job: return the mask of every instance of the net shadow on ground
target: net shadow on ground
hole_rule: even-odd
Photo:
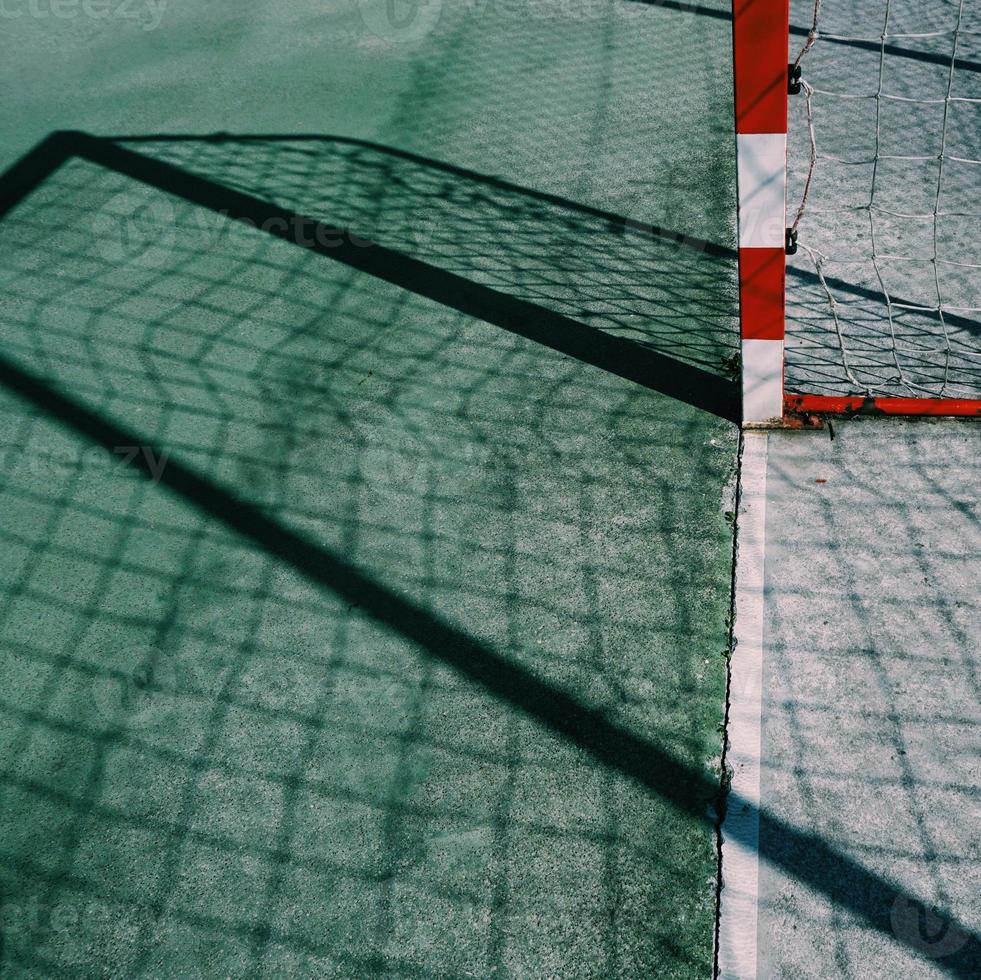
[[[131,974],[305,970],[437,976],[468,971],[697,975],[709,967],[714,906],[711,757],[721,701],[716,648],[724,631],[729,570],[718,492],[731,462],[732,432],[724,423],[643,386],[483,324],[253,228],[210,249],[181,249],[173,215],[157,192],[106,179],[104,168],[65,163],[4,223],[17,257],[6,270],[3,385],[11,394],[4,493],[10,521],[3,615],[6,655],[5,812],[16,815],[3,852],[7,873],[5,956],[22,971],[72,971],[93,947],[107,965]],[[778,862],[883,931],[897,890],[820,841],[765,818]]]
[[[235,136],[220,134],[210,137],[160,136],[118,142],[186,170],[215,176],[228,186],[320,215],[394,251],[510,296],[515,302],[501,311],[497,300],[469,302],[454,279],[429,294],[512,329],[525,329],[536,314],[524,302],[562,315],[533,338],[553,345],[560,336],[567,351],[728,418],[735,417],[735,387],[705,375],[731,377],[738,360],[733,330],[736,251],[717,244],[383,146],[335,137]],[[856,393],[885,379],[892,393],[913,392],[969,398],[978,388],[978,351],[981,323],[947,308],[943,317],[910,309],[925,300],[909,279],[892,290],[893,314],[891,322],[869,270],[850,267],[851,281],[824,271],[828,288],[839,298],[839,323],[846,338],[844,363],[820,277],[799,258],[789,264],[788,390],[826,394]],[[417,266],[395,271],[398,283],[419,285],[423,279]],[[197,190],[197,199],[215,208],[223,202]],[[814,191],[815,200],[832,175],[824,174]],[[601,331],[601,335],[582,332],[582,325]],[[151,178],[166,187],[167,174]],[[853,385],[846,371],[861,377]],[[621,343],[629,339],[644,350]]]
[[[340,240],[318,249],[323,254],[555,348],[731,420],[737,419],[734,253],[715,244],[413,154],[366,142],[335,137],[235,136],[220,134],[206,138],[170,137],[81,142],[75,149],[93,160],[192,201],[195,205],[267,226],[282,218],[291,224],[284,236],[295,238],[294,221],[300,218],[310,237],[315,222],[324,221]],[[247,196],[240,200],[228,196],[228,188]],[[272,210],[258,202],[276,202]]]
[[[682,763],[660,747],[610,720],[607,714],[544,682],[496,651],[359,572],[323,548],[318,547],[180,465],[172,462],[163,472],[164,484],[188,501],[340,597],[350,608],[363,607],[371,618],[391,626],[435,657],[604,763],[667,800],[682,813],[697,819],[715,786],[713,779]],[[897,930],[896,905],[921,917],[930,906],[826,843],[817,831],[795,827],[764,811],[760,815],[762,857],[817,892],[831,907],[935,960],[938,952],[906,916],[905,931]],[[98,444],[108,447],[132,443],[134,437],[8,364],[3,366],[2,381],[8,390],[31,401]],[[943,919],[951,945],[938,965],[943,972],[962,977],[972,976],[979,938],[945,910]],[[270,942],[290,942],[265,923],[255,926],[237,925],[234,930],[264,948]],[[185,827],[181,836],[235,851],[238,846],[211,833],[198,834]],[[19,872],[50,879],[44,865],[22,860],[10,862]],[[363,969],[392,969],[392,960],[367,958],[346,961]],[[189,922],[199,928],[229,927],[226,921],[191,914]],[[35,782],[11,780],[10,785],[37,794],[59,797]],[[166,911],[181,919],[184,913],[169,902],[151,905],[149,911],[159,918]],[[159,477],[150,460],[133,457],[132,463],[153,481]],[[86,891],[89,886],[82,877],[66,882],[69,889]],[[294,864],[293,854],[277,852],[272,862]],[[131,740],[114,731],[100,741],[127,743]],[[300,941],[297,947],[306,954],[317,954],[317,946]],[[727,801],[730,806],[749,806],[732,793]],[[668,940],[666,948],[684,959],[682,951]],[[93,806],[92,812],[105,822],[108,814]],[[479,756],[469,759],[470,764],[487,761]],[[339,798],[330,799],[332,811]]]
[[[760,968],[765,975],[793,974],[820,965],[843,977],[898,975],[934,976],[952,972],[947,957],[959,956],[977,972],[979,950],[965,930],[978,930],[977,886],[979,863],[972,822],[979,806],[974,766],[981,691],[972,587],[981,531],[972,497],[978,481],[975,422],[915,423],[895,421],[845,424],[833,443],[780,441],[770,454],[769,493],[784,516],[768,533],[768,676],[765,683],[763,797],[785,819],[814,833],[829,835],[857,861],[902,883],[890,911],[892,934],[870,935],[844,903],[831,903],[775,863],[762,876],[763,927],[770,958]],[[872,569],[888,568],[885,580]]]
[[[718,790],[706,762],[718,751],[730,542],[718,498],[733,461],[735,427],[621,374],[460,313],[481,291],[441,303],[323,255],[219,213],[202,240],[197,210],[100,163],[64,157],[34,160],[6,185],[3,339],[5,398],[3,657],[4,968],[15,974],[283,975],[704,974],[711,966],[715,855],[707,808]],[[649,749],[663,742],[678,808],[618,766],[656,776]]]

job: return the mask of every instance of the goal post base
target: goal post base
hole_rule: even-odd
[[[923,418],[970,418],[981,419],[981,399],[958,399],[902,397],[832,396],[789,394],[784,397],[784,412],[782,416],[765,419],[745,419],[741,428],[748,431],[792,429],[822,429],[830,418],[868,417]]]
[[[946,399],[942,398],[843,396],[803,395],[791,394],[784,397],[784,411],[788,421],[795,419],[799,422],[811,416],[831,415],[836,416],[896,416],[919,417],[966,417],[981,418],[981,399]]]

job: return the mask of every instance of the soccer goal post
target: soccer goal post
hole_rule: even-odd
[[[743,398],[743,419],[746,424],[770,423],[829,413],[981,416],[981,2],[977,0],[733,0],[733,20]]]

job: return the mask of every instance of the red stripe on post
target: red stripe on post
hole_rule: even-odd
[[[733,22],[736,132],[741,134],[762,133],[787,133],[789,0],[733,0]]]
[[[784,248],[744,248],[739,250],[739,261],[741,336],[743,340],[782,340],[784,336],[785,255]]]

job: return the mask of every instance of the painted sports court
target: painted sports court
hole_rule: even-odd
[[[6,0],[0,155],[0,975],[12,977],[971,977],[979,975],[978,607],[981,300],[976,192],[981,158],[981,11],[975,1],[824,0],[793,0],[700,1],[227,3]],[[783,85],[812,28],[796,95]]]

